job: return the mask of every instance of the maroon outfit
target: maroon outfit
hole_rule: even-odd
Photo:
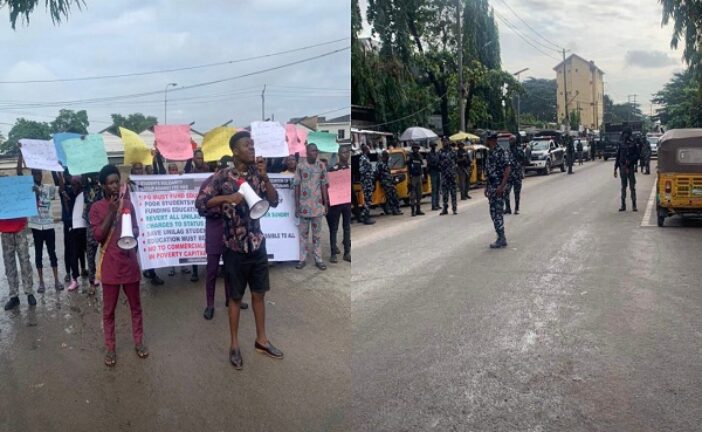
[[[206,295],[207,308],[214,307],[214,299],[217,276],[220,259],[224,251],[224,221],[221,214],[221,207],[206,208],[208,207],[198,207],[198,211],[200,215],[206,218],[205,227],[205,247],[207,256]],[[211,183],[213,176],[209,176],[201,185],[200,192]],[[228,300],[228,281],[225,277],[225,295]]]
[[[110,211],[110,202],[106,199],[101,199],[92,205],[89,214],[90,228],[96,241],[100,244],[104,254],[101,269],[101,279],[103,291],[103,322],[105,342],[108,351],[115,351],[115,310],[119,296],[120,285],[123,289],[129,302],[132,319],[132,331],[135,345],[141,345],[143,337],[143,323],[139,287],[141,276],[137,256],[137,248],[125,251],[116,244],[121,236],[121,215],[115,216],[114,228],[108,244],[109,230],[104,233],[101,227],[102,222]],[[125,198],[123,207],[131,210],[133,233],[134,237],[138,238],[138,228],[135,214],[130,201]]]

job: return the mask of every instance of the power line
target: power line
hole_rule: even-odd
[[[0,84],[19,84],[70,82],[122,78],[128,77],[141,76],[190,70],[206,68],[232,64],[261,59],[304,50],[348,40],[344,38],[307,46],[261,55],[245,58],[205,64],[185,67],[139,72],[109,75],[92,76],[46,80],[3,81],[0,81]]]
[[[525,20],[521,18],[521,16],[514,11],[505,0],[500,0],[500,2],[504,4],[507,8],[535,34],[548,43],[560,50],[561,50],[565,49],[563,48],[546,38],[535,30],[532,26],[528,24]]]
[[[304,63],[326,57],[344,51],[349,50],[350,46],[345,47],[314,56],[272,67],[243,74],[235,76],[195,84],[187,86],[177,87],[169,92],[178,92],[212,85],[235,80],[260,74]],[[83,105],[115,101],[122,99],[144,97],[163,93],[163,90],[158,90],[146,92],[89,99],[65,101],[57,101],[42,103],[38,102],[26,103],[17,103],[22,107],[36,108],[37,107],[63,107],[73,105]],[[0,110],[11,108],[9,107],[2,107]]]
[[[508,28],[525,42],[542,54],[555,60],[560,62],[560,59],[544,51],[535,45],[528,39],[524,36],[510,24],[500,15],[495,11],[495,14]],[[553,48],[548,48],[551,49]]]
[[[369,129],[394,123],[404,120],[429,109],[433,107],[436,101],[435,101],[423,108],[408,115],[388,122],[367,126],[363,126],[363,129]],[[445,93],[438,98],[439,100],[443,98],[448,93],[448,89]]]

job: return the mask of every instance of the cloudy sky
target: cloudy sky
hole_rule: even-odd
[[[559,62],[562,55],[550,49],[557,49],[554,44],[595,62],[605,73],[605,92],[611,96],[615,102],[626,102],[628,95],[637,94],[637,100],[644,112],[649,113],[651,95],[660,89],[672,76],[674,72],[682,70],[684,66],[681,60],[682,49],[675,51],[670,48],[671,26],[661,27],[661,8],[657,0],[492,0],[500,33],[503,69],[513,72],[528,67],[528,71],[521,75],[522,79],[529,77],[555,79],[554,66]],[[360,0],[363,9],[368,1]]]
[[[168,91],[168,123],[195,123],[194,128],[205,131],[232,118],[237,127],[261,119],[261,90],[267,84],[265,113],[282,122],[292,117],[323,113],[330,118],[350,113],[350,23],[350,0],[305,1],[299,0],[211,0],[207,2],[184,0],[86,0],[87,8],[73,11],[66,22],[54,26],[42,5],[31,17],[29,25],[20,24],[14,32],[10,27],[8,8],[0,9],[0,44],[3,48],[0,58],[0,131],[6,136],[17,117],[50,122],[61,108],[87,109],[92,133],[110,125],[110,113],[127,114],[137,112],[156,116],[162,121],[164,113],[164,89],[169,82],[178,83]],[[9,81],[53,80],[158,71],[245,59],[319,44],[325,45],[263,58],[210,67],[113,79],[14,84]],[[253,73],[253,75],[191,89],[179,88]],[[149,93],[157,94],[125,97],[97,103],[86,103],[88,99]],[[338,51],[329,55],[272,71],[258,73],[264,70]],[[52,104],[53,102],[82,101],[74,104]]]

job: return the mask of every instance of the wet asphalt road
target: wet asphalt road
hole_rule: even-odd
[[[142,282],[145,339],[151,354],[147,360],[138,359],[133,348],[128,306],[123,294],[117,309],[117,366],[110,370],[102,363],[104,355],[100,301],[79,293],[56,292],[51,288],[43,295],[37,295],[38,305],[31,310],[22,294],[20,310],[13,312],[0,311],[0,431],[318,431],[345,431],[349,429],[351,385],[350,366],[350,320],[349,283],[351,268],[349,263],[330,264],[326,273],[318,270],[310,263],[304,270],[296,270],[292,264],[277,264],[271,268],[271,290],[267,296],[267,329],[270,340],[286,354],[284,360],[274,360],[256,353],[253,347],[255,332],[251,308],[242,312],[240,331],[244,369],[236,372],[228,362],[229,328],[224,304],[223,281],[218,279],[215,316],[211,322],[201,318],[205,303],[203,267],[199,284],[190,282],[189,275],[167,276],[167,270],[158,270],[166,285],[158,287]],[[0,284],[3,305],[8,297],[4,275]],[[328,237],[325,229],[324,254],[328,258]],[[61,244],[61,225],[57,224],[57,243]]]
[[[474,200],[459,202],[459,216],[438,216],[438,212],[412,219],[407,208],[403,217],[377,217],[378,224],[355,228],[352,300],[353,341],[352,346],[353,426],[360,431],[698,431],[702,422],[702,266],[702,222],[668,219],[666,228],[653,227],[655,212],[643,221],[655,176],[638,176],[639,212],[619,213],[619,181],[612,178],[612,162],[593,161],[575,169],[575,175],[556,173],[526,179],[523,192],[522,215],[506,217],[507,249],[491,250],[486,246],[495,239],[482,190],[473,191]]]

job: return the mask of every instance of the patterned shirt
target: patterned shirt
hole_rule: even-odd
[[[489,151],[486,162],[486,169],[488,186],[488,193],[498,188],[502,181],[506,167],[511,166],[512,164],[511,158],[507,152],[498,145],[496,145],[494,149]]]
[[[324,216],[325,209],[322,192],[322,188],[326,188],[328,182],[327,171],[324,165],[318,160],[311,164],[305,158],[298,163],[293,184],[300,187],[299,207],[299,213],[301,217],[310,218]]]
[[[43,185],[35,186],[39,189],[36,193],[38,215],[30,218],[29,221],[29,228],[39,230],[49,230],[54,228],[54,220],[51,210],[52,200],[55,199],[58,187],[54,185],[41,184]]]
[[[221,207],[225,225],[224,232],[224,242],[226,247],[234,252],[245,253],[252,253],[258,251],[265,239],[260,227],[260,220],[250,219],[249,208],[245,200],[243,200],[236,206],[226,202]],[[199,211],[207,212],[207,202],[217,196],[234,194],[238,189],[237,180],[242,176],[235,167],[220,169],[214,174],[210,183],[202,189],[197,198],[195,204]],[[273,201],[267,195],[266,189],[255,165],[250,165],[247,172],[243,173],[244,178],[261,199],[267,199],[272,208],[278,206],[278,200]]]
[[[456,174],[456,164],[457,166],[456,153],[447,146],[442,148],[439,154],[440,160],[440,166],[442,178],[455,178]]]
[[[392,177],[391,171],[387,163],[381,160],[378,163],[376,167],[378,179],[383,186],[389,186],[394,184],[393,179],[393,175]]]
[[[373,168],[371,163],[368,157],[364,154],[362,154],[359,159],[359,169],[361,178],[361,182],[369,182],[371,185],[373,181]]]

